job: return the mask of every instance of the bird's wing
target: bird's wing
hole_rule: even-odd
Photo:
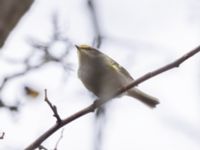
[[[111,58],[109,57],[105,57],[108,59],[106,60],[110,62],[108,63],[112,65],[109,65],[113,67],[112,68],[116,70],[116,71],[121,73],[125,75],[125,76],[131,78],[129,79],[134,79],[132,77],[126,69],[120,65],[115,61]]]

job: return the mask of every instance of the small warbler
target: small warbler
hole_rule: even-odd
[[[105,54],[94,48],[86,45],[81,45],[79,46],[75,45],[78,51],[79,64],[78,75],[78,76],[88,90],[92,92],[94,94],[101,99],[103,99],[110,96],[115,93],[120,89],[127,86],[128,85],[135,80],[131,77],[131,76],[126,69],[121,66],[115,61],[111,58]],[[139,100],[145,104],[152,108],[159,104],[159,103],[158,99],[147,94],[134,87],[127,91],[126,95],[133,97]]]

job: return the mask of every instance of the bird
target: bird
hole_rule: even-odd
[[[133,77],[130,74],[127,70],[110,57],[97,49],[92,47],[88,45],[82,44],[84,45],[74,45],[77,49],[79,63],[78,72],[78,76],[86,88],[100,99],[105,99],[110,96],[114,94],[119,90],[124,87],[125,87],[134,81]],[[152,108],[156,107],[157,104],[159,104],[159,100],[157,98],[143,92],[137,88],[133,87],[125,92],[125,95],[132,97]]]

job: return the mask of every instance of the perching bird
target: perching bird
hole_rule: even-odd
[[[78,75],[80,79],[88,90],[90,91],[94,94],[101,99],[108,97],[113,94],[118,90],[126,86],[135,80],[131,77],[131,76],[126,69],[121,66],[115,61],[111,58],[105,54],[94,48],[86,45],[82,45],[78,46],[76,44],[76,47],[78,51],[79,64]],[[139,100],[152,108],[156,106],[159,102],[158,99],[145,93],[134,87],[129,90],[125,93],[127,95],[135,98]]]

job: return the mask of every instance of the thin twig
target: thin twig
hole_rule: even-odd
[[[57,119],[57,124],[59,124],[63,121],[62,120],[59,115],[57,111],[57,107],[50,102],[47,95],[47,91],[45,88],[45,99],[44,99],[46,103],[47,101],[47,103],[53,112],[53,116]]]
[[[60,136],[57,142],[56,143],[54,150],[57,150],[58,148],[58,146],[63,137],[64,129],[65,128],[63,128],[60,134]]]
[[[91,112],[94,112],[94,110],[109,101],[110,99],[115,97],[119,95],[133,87],[153,77],[169,70],[173,68],[177,67],[182,63],[200,51],[200,46],[195,49],[190,51],[178,59],[173,62],[166,65],[153,71],[146,74],[137,79],[124,88],[121,89],[116,92],[115,94],[108,98],[103,100],[96,100],[94,103],[83,109],[70,116],[65,119],[62,120],[60,124],[56,124],[44,133],[26,148],[26,150],[32,150],[36,148],[45,140],[50,136],[56,131],[65,125],[66,125],[71,122],[78,118],[83,116]]]

